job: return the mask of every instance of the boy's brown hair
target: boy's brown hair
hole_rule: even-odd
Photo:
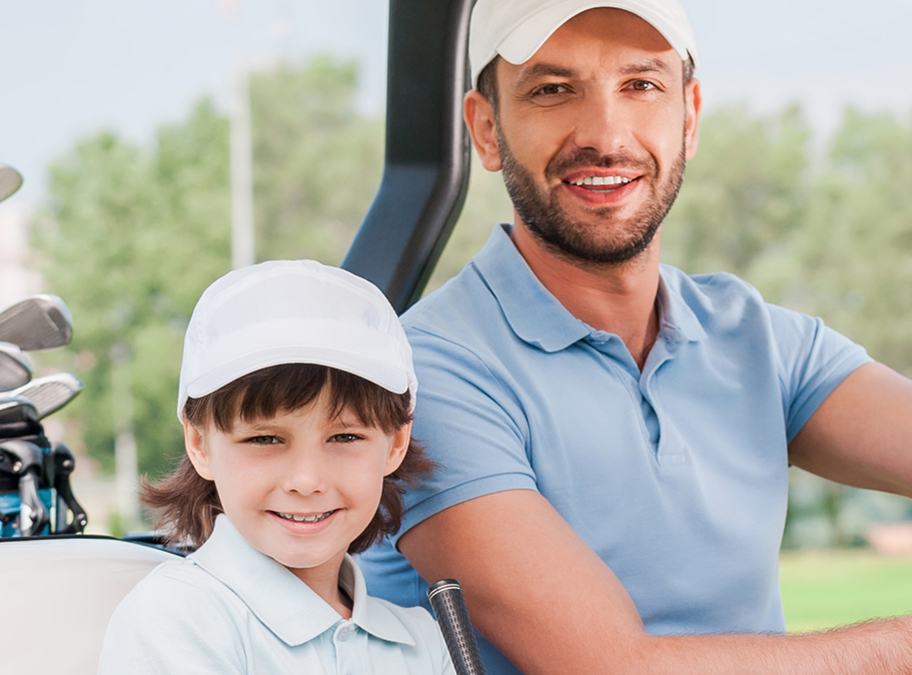
[[[263,369],[237,379],[213,393],[198,399],[189,398],[183,410],[184,418],[199,430],[211,424],[223,432],[230,432],[237,420],[250,421],[300,409],[314,402],[325,389],[329,396],[330,412],[336,416],[346,410],[356,415],[363,424],[380,429],[390,435],[410,421],[410,393],[396,394],[351,373],[323,366],[310,364],[284,364]],[[162,531],[168,543],[198,547],[210,536],[217,515],[223,511],[214,482],[201,478],[185,454],[176,470],[157,483],[142,482],[140,492],[141,503],[156,514],[156,528]],[[384,479],[380,503],[370,524],[348,547],[349,554],[365,550],[384,536],[398,531],[403,513],[402,497],[406,485],[413,485],[422,476],[430,473],[435,465],[425,455],[422,447],[412,438],[401,465]]]

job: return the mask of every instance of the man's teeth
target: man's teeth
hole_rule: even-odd
[[[570,184],[579,186],[600,185],[621,185],[631,182],[631,179],[620,176],[588,176],[574,181],[570,181]]]
[[[278,516],[284,519],[296,522],[302,522],[313,523],[318,522],[330,516],[335,511],[330,511],[324,513],[312,516],[301,516],[283,513],[277,513]]]

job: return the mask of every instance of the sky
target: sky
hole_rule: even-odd
[[[0,111],[0,162],[14,166],[25,176],[25,185],[8,203],[39,207],[47,200],[46,168],[84,137],[107,127],[138,143],[151,143],[158,125],[185,118],[196,99],[210,95],[223,106],[228,100],[232,75],[239,66],[263,67],[280,58],[299,60],[320,51],[362,63],[362,110],[381,115],[384,108],[388,0],[0,0],[0,62],[3,66]],[[683,0],[696,34],[701,63],[699,73],[707,109],[742,101],[756,111],[771,111],[799,101],[822,139],[836,127],[846,103],[869,111],[890,110],[907,117],[912,116],[912,3],[905,0],[767,0]]]

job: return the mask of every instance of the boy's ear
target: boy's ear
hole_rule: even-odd
[[[183,423],[185,446],[187,454],[197,473],[205,480],[213,480],[212,472],[209,466],[208,457],[205,445],[205,438],[202,432],[185,419]]]
[[[384,476],[387,476],[399,468],[404,458],[409,446],[412,422],[410,422],[398,429],[393,435],[391,446],[388,454],[384,472]]]

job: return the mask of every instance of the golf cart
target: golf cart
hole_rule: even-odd
[[[342,265],[377,284],[401,313],[420,297],[458,217],[468,186],[469,140],[461,118],[461,102],[468,81],[466,57],[468,22],[473,0],[390,0],[388,79],[385,167],[381,187]],[[85,525],[85,516],[60,476],[68,476],[65,454],[59,450],[60,466],[52,481],[46,474],[55,467],[46,460],[17,464],[10,451],[0,453],[10,461],[6,473],[0,464],[0,476],[22,476],[11,488],[17,503],[14,519],[8,517],[16,536],[0,536],[0,586],[3,590],[0,629],[5,645],[2,661],[4,673],[81,675],[96,672],[99,650],[108,618],[123,596],[155,566],[181,553],[140,542],[77,534]],[[28,397],[11,395],[7,414],[23,425],[40,423],[40,414]],[[0,388],[7,393],[31,379],[26,360],[20,358],[13,344],[0,355],[0,367],[18,373],[20,383]],[[3,199],[18,188],[22,178],[4,166],[0,172],[0,191]]]

